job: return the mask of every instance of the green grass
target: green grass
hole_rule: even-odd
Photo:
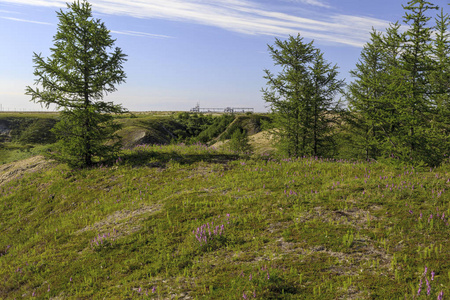
[[[8,112],[2,111],[4,112],[0,112],[0,120],[4,119],[17,118],[55,118],[60,114],[57,112]]]
[[[41,154],[46,151],[49,147],[49,145],[32,145],[28,144],[26,145],[15,143],[5,143],[4,147],[0,147],[0,165],[17,161],[32,157]]]
[[[305,158],[297,160],[239,156],[198,146],[171,146],[142,146],[125,152],[113,166],[101,166],[85,170],[70,170],[62,165],[55,165],[43,172],[30,174],[0,187],[0,298],[11,299],[23,297],[81,299],[153,299],[190,297],[194,299],[273,299],[427,299],[435,299],[442,290],[445,297],[450,294],[449,206],[450,168],[448,164],[438,169],[426,170],[400,169],[372,162],[331,161]],[[416,296],[422,278],[422,294]],[[427,279],[432,290],[427,298]]]

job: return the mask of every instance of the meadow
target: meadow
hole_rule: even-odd
[[[39,172],[23,173],[19,178],[0,185],[0,298],[75,299],[408,299],[446,299],[450,293],[450,203],[450,166],[448,162],[438,168],[399,167],[388,162],[339,160],[310,157],[291,159],[264,154],[248,155],[216,149],[200,144],[139,145],[127,150],[114,163],[81,170],[73,170],[51,161]]]

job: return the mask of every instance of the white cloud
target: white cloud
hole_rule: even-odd
[[[131,31],[121,31],[111,30],[111,32],[117,34],[133,36],[140,37],[159,38],[173,38],[173,37],[165,35],[152,34],[143,32]]]
[[[11,11],[5,10],[0,10],[0,13],[14,14],[18,14],[18,12]]]
[[[300,1],[305,3],[308,4],[316,6],[330,8],[330,6],[326,4],[321,1],[317,0],[300,0]]]
[[[22,22],[37,24],[44,25],[53,25],[53,24],[45,22],[36,21],[32,20],[21,19],[17,18],[7,17],[0,16],[1,19],[6,19],[6,20]]]
[[[302,3],[314,6],[326,8],[331,8],[331,6],[327,4],[320,0],[283,0],[285,1],[297,3]]]
[[[299,33],[304,37],[321,42],[343,44],[361,48],[368,40],[372,27],[382,30],[388,26],[389,22],[382,20],[360,16],[339,15],[328,12],[319,19],[314,19],[310,16],[299,16],[292,14],[265,9],[261,4],[248,0],[131,0],[127,1],[119,0],[91,0],[95,12],[141,18],[153,18],[194,23],[217,27],[227,30],[252,35],[266,35],[284,37]],[[65,1],[55,0],[2,0],[11,3],[59,7],[65,7]],[[320,7],[329,7],[323,0],[283,0],[293,2],[299,2]]]

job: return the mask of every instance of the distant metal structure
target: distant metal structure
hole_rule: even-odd
[[[191,112],[204,113],[213,112],[222,113],[220,112],[227,113],[244,113],[249,112],[253,113],[254,112],[254,108],[235,108],[231,107],[223,108],[200,108],[200,106],[198,102],[197,105],[189,111]]]

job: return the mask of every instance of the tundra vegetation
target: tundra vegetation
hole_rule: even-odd
[[[295,299],[314,298],[335,299],[396,298],[433,299],[450,293],[449,207],[450,170],[448,161],[439,168],[421,169],[410,167],[398,167],[374,161],[357,161],[313,158],[284,159],[268,155],[250,156],[200,145],[141,145],[125,151],[113,165],[98,165],[92,168],[75,170],[51,161],[41,172],[23,173],[21,178],[0,184],[1,233],[0,248],[0,297],[10,299],[22,297],[53,298],[204,299]]]
[[[363,51],[347,93],[349,111],[339,108],[330,95],[337,91],[325,85],[322,93],[313,90],[314,78],[333,78],[337,68],[324,61],[320,52],[299,37],[277,42],[273,49],[274,58],[290,53],[289,46],[309,53],[303,76],[290,65],[285,68],[287,80],[298,75],[302,84],[298,85],[266,72],[269,85],[264,94],[274,110],[269,114],[211,115],[183,113],[143,113],[111,115],[112,121],[122,128],[113,134],[122,137],[122,147],[115,157],[95,158],[88,169],[34,155],[58,151],[54,124],[65,115],[0,114],[1,143],[0,158],[0,298],[81,299],[445,299],[450,293],[450,195],[450,170],[448,128],[448,17],[441,9],[436,20],[436,30],[431,35],[425,14],[436,10],[430,2],[415,0],[405,6],[408,29],[403,31],[398,23],[392,24],[385,33],[375,32]],[[280,94],[279,83],[287,83],[292,92]],[[289,114],[290,121],[281,119],[283,108],[301,115]],[[304,116],[317,121],[317,127],[302,123]],[[285,136],[298,133],[297,146]],[[259,146],[274,141],[278,149]],[[342,88],[340,81],[330,87]],[[289,133],[290,128],[299,129],[297,133]]]

